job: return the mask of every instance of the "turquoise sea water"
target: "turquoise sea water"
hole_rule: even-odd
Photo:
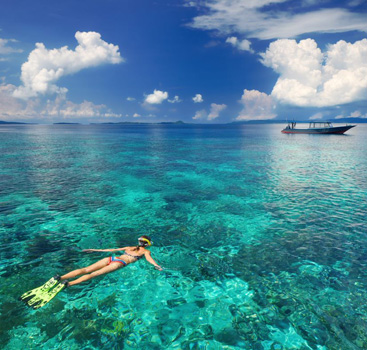
[[[367,124],[361,124],[344,135],[284,135],[280,133],[282,125],[212,126],[169,125],[123,126],[100,125],[0,126],[0,343],[2,349],[285,349],[367,349]],[[48,305],[37,311],[26,308],[16,297],[43,283],[52,276],[85,266],[109,255],[105,253],[82,253],[85,248],[112,248],[135,244],[140,234],[148,234],[153,238],[152,257],[167,270],[160,272],[143,260],[108,275],[71,288],[61,293]]]

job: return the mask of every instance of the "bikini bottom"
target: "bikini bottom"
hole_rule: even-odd
[[[117,262],[123,264],[125,266],[128,264],[123,260],[117,258],[113,256],[111,257],[109,257],[109,261],[108,265],[109,265],[114,262]]]

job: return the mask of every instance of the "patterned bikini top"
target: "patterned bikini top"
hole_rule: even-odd
[[[137,260],[141,260],[139,259],[143,258],[143,254],[142,256],[138,256],[130,254],[125,251],[125,253],[124,254],[134,258]]]

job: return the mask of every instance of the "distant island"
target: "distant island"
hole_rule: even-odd
[[[135,122],[125,121],[123,122],[112,122],[94,123],[90,123],[90,125],[171,125],[190,124],[194,124],[192,123],[186,123],[182,121],[170,122]]]
[[[31,124],[29,123],[20,122],[6,121],[0,121],[0,124],[6,125],[10,125],[15,124],[22,125]]]
[[[53,123],[53,125],[81,125],[81,123],[67,122],[55,122],[57,123]]]

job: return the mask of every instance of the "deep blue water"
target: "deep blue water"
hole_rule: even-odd
[[[282,135],[282,125],[208,126],[176,125],[106,125],[0,126],[0,344],[3,349],[292,349],[342,350],[367,348],[367,156],[367,124],[361,124],[344,135]],[[88,265],[111,254],[81,252],[87,248],[113,248],[136,244],[137,236],[147,234],[153,238],[152,257],[167,270],[159,272],[144,260],[105,276],[71,288],[61,293],[49,304],[37,311],[26,308],[16,297],[43,283],[52,276]]]

